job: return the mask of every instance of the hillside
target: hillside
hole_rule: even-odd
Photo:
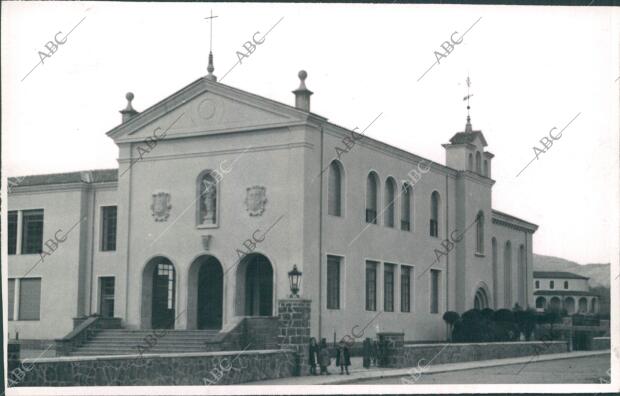
[[[541,271],[565,271],[588,277],[590,278],[589,283],[591,287],[603,286],[609,288],[610,286],[610,264],[589,264],[581,265],[575,262],[556,257],[533,254],[534,264],[534,270]]]

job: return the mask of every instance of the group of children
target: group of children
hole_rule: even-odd
[[[326,368],[331,365],[331,359],[330,350],[324,337],[318,345],[316,340],[313,336],[309,343],[309,352],[308,363],[310,367],[310,374],[314,375],[331,374]],[[381,346],[377,341],[366,338],[363,343],[363,367],[368,369],[372,365],[379,366]],[[336,366],[340,368],[340,374],[350,374],[348,368],[351,364],[350,359],[350,349],[343,339],[338,344],[336,356]],[[317,364],[319,365],[320,373],[315,372]]]

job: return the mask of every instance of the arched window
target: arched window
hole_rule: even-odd
[[[197,196],[196,200],[198,201],[197,212],[197,224],[203,226],[213,226],[217,225],[218,213],[218,182],[211,170],[206,170],[199,175],[197,185]]]
[[[484,215],[482,211],[480,211],[477,216],[476,221],[476,252],[480,254],[484,254]]]
[[[394,227],[395,219],[395,202],[396,198],[395,194],[396,186],[395,182],[393,178],[389,177],[386,181],[385,188],[385,204],[384,219],[384,223],[386,227]]]
[[[504,307],[510,309],[512,306],[512,259],[511,242],[507,241],[504,248]]]
[[[479,151],[477,151],[476,154],[476,159],[475,157],[476,165],[476,172],[479,174],[481,174],[482,171],[481,166],[481,155]]]
[[[482,167],[484,167],[483,172],[484,170],[484,176],[488,177],[489,175],[488,166],[488,162],[485,158],[484,162],[484,166]]]
[[[498,302],[498,283],[499,281],[498,276],[498,261],[497,242],[495,236],[492,239],[492,266],[493,288],[493,299],[496,309],[499,307]]]
[[[368,223],[377,224],[377,213],[378,191],[378,177],[375,172],[370,172],[367,178],[366,197],[366,222]]]
[[[473,171],[473,155],[470,153],[468,157],[468,170]]]
[[[401,230],[410,231],[411,229],[411,203],[412,187],[408,183],[404,183],[402,187],[401,208]]]
[[[431,195],[431,205],[430,228],[430,235],[434,237],[438,237],[439,233],[438,224],[439,226],[439,211],[440,199],[438,191],[434,191]]]
[[[342,166],[338,161],[334,160],[329,166],[328,187],[328,214],[335,216],[342,216],[342,192],[343,188],[342,177]]]

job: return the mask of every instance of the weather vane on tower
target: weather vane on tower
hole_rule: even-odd
[[[212,9],[211,9],[209,17],[203,18],[209,20],[210,26],[210,42],[209,61],[207,69],[208,73],[207,78],[213,81],[217,81],[217,76],[213,75],[214,67],[213,62],[212,45],[213,29],[212,31],[213,23],[213,19],[218,17],[217,16],[213,16]]]
[[[470,106],[469,101],[473,94],[470,94],[470,91],[471,81],[468,74],[466,81],[467,87],[467,95],[463,98],[464,102],[466,99],[467,103],[467,115],[466,132],[471,132],[472,129],[470,117]]]

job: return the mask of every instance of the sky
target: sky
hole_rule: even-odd
[[[307,70],[306,86],[313,91],[312,111],[343,127],[364,129],[380,112],[382,116],[366,131],[366,135],[440,163],[445,163],[443,144],[465,127],[467,75],[471,82],[471,116],[474,129],[482,130],[493,158],[493,208],[540,225],[534,236],[534,253],[561,257],[581,263],[600,263],[618,260],[619,147],[618,132],[619,75],[619,10],[602,7],[556,7],[310,4],[213,4],[2,2],[2,177],[117,167],[118,148],[105,133],[120,123],[126,91],[135,93],[134,106],[140,112],[206,74],[209,45],[209,13],[214,10],[213,47],[216,74],[221,82],[293,106],[298,70]],[[237,53],[258,31],[266,40],[239,63]],[[544,149],[540,140],[563,129],[561,137],[535,159],[535,148]],[[64,42],[48,58],[39,54],[55,37]],[[451,48],[443,42],[462,41]]]

